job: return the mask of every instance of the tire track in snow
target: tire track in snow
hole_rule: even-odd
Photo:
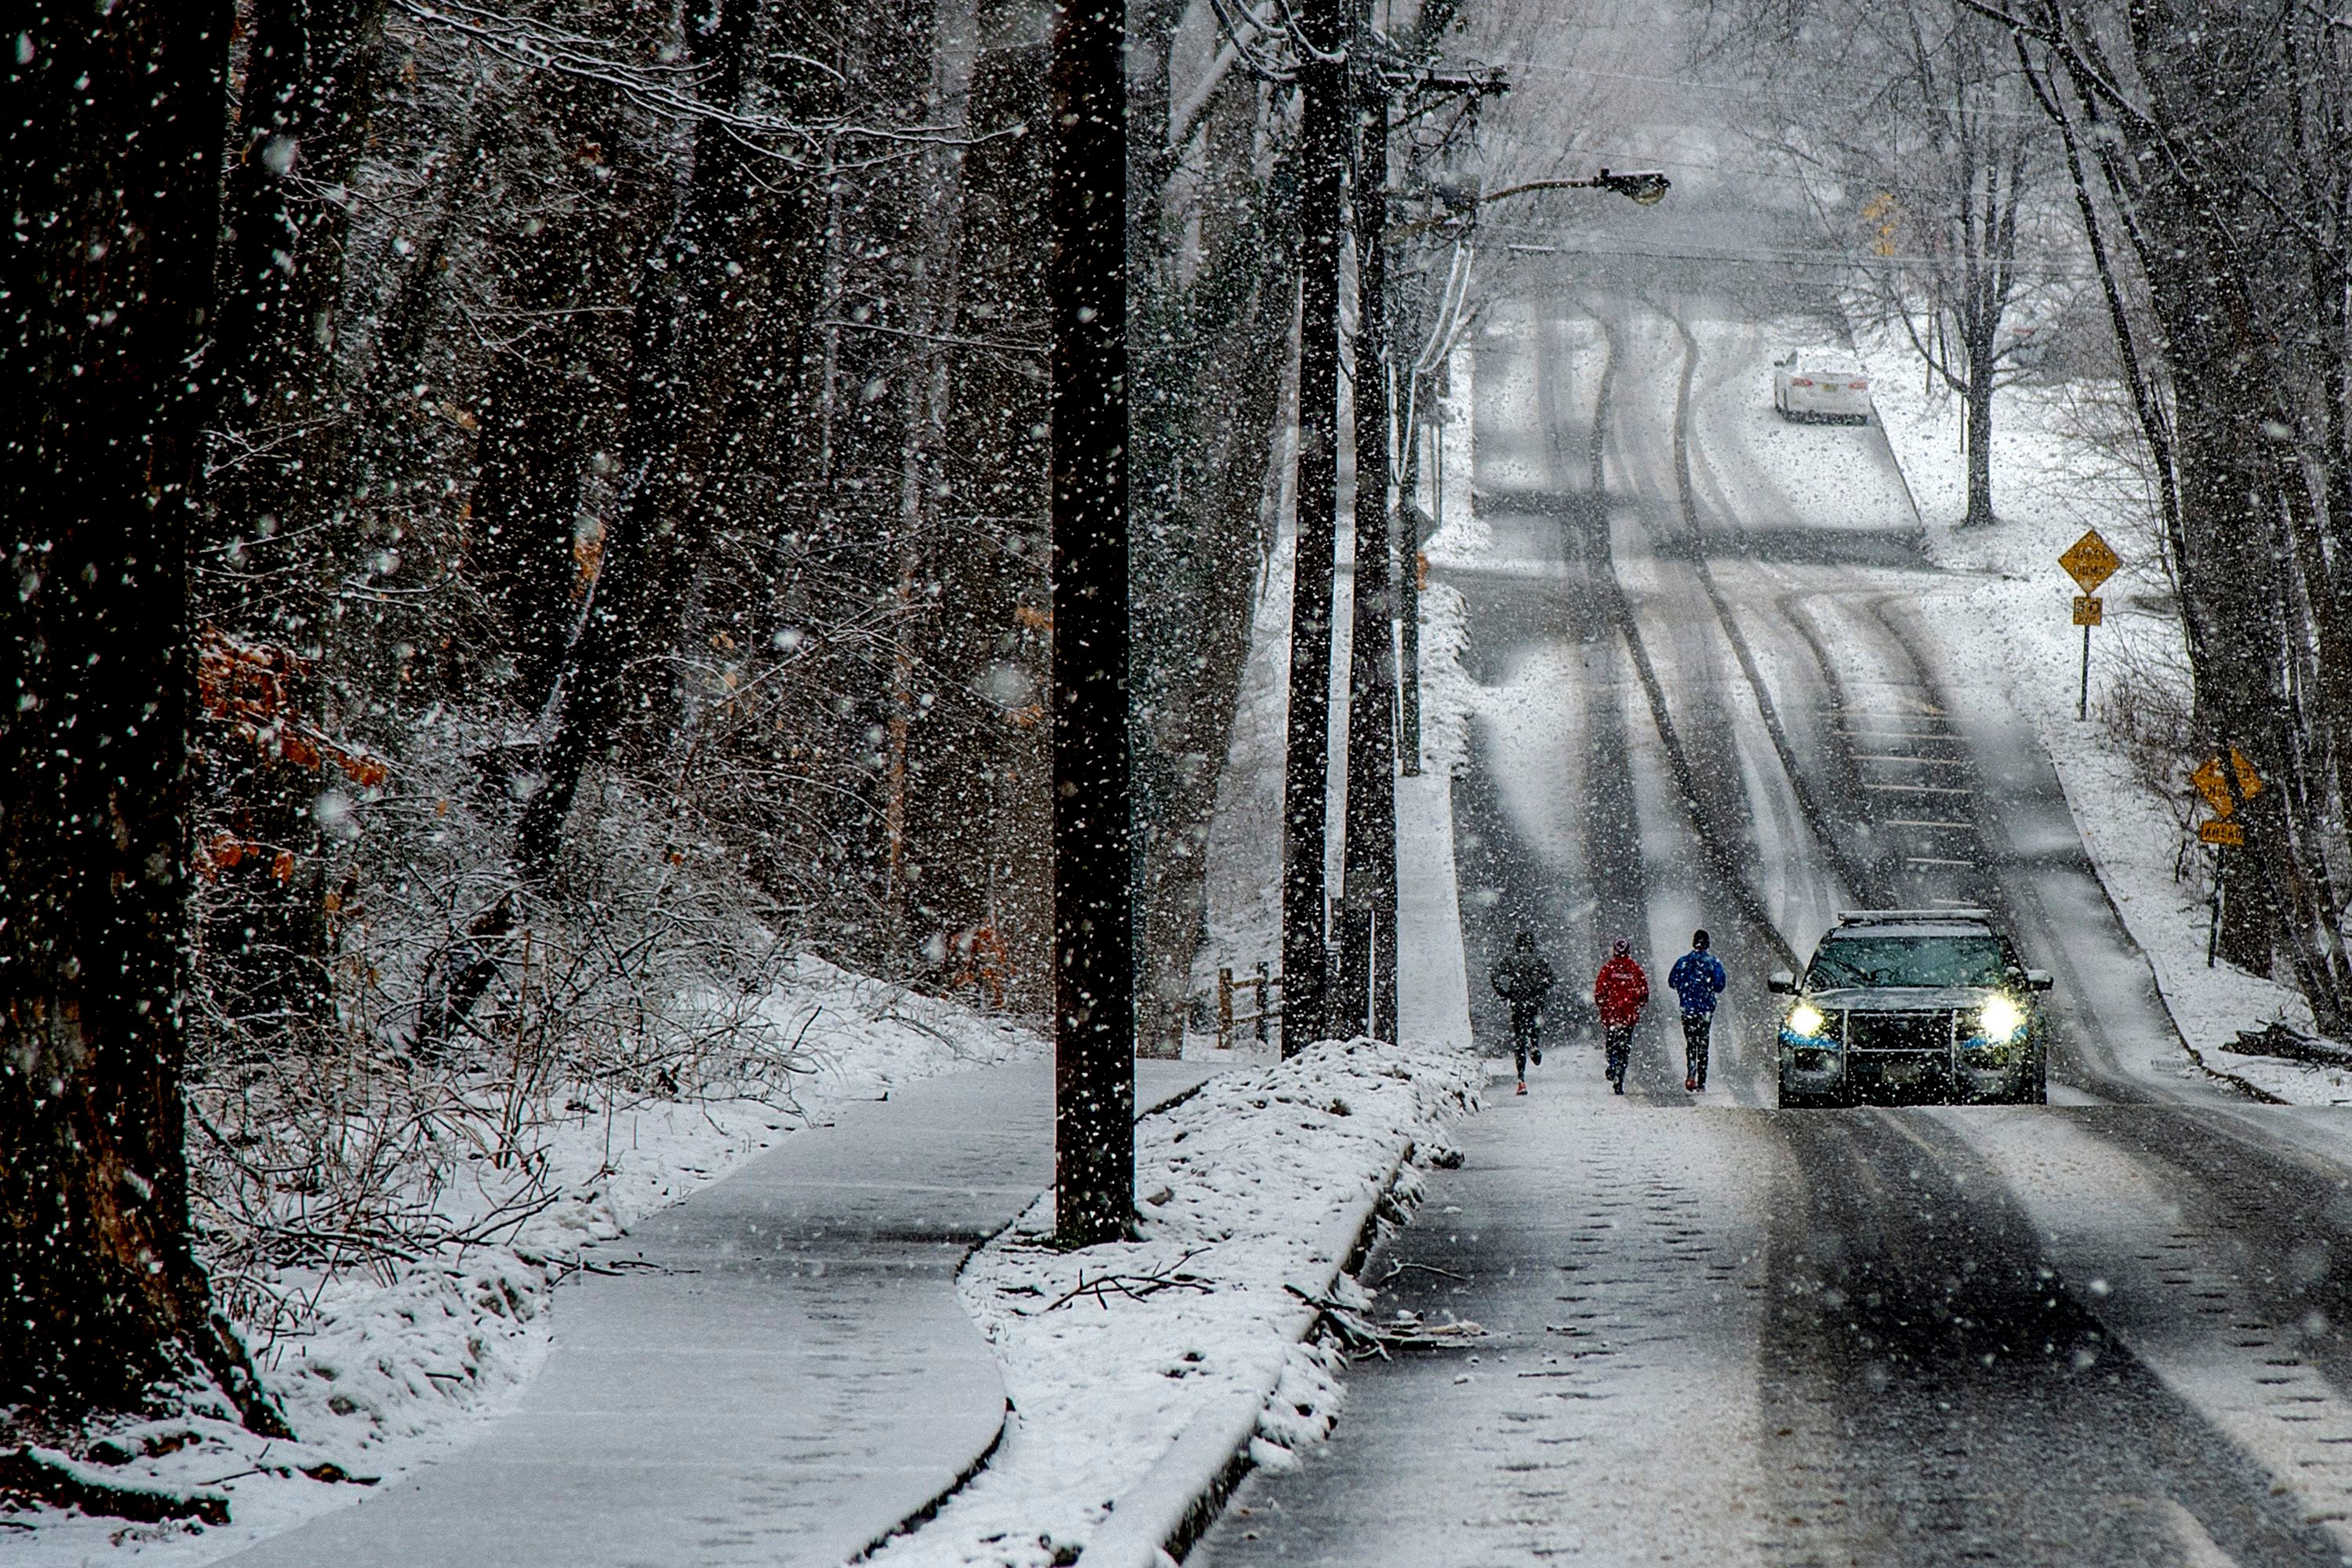
[[[1639,679],[1670,771],[1694,831],[1715,874],[1751,931],[1791,969],[1802,963],[1774,920],[1720,826],[1706,808],[1699,781],[1675,726],[1664,692],[1630,603],[1622,590],[1607,541],[1608,523],[1603,479],[1603,446],[1611,415],[1614,378],[1622,353],[1621,338],[1612,321],[1601,317],[1608,346],[1590,445],[1590,468],[1599,515],[1593,529],[1601,541],[1591,585],[1622,637]]]
[[[1781,1530],[1767,1544],[1775,1561],[1797,1566],[1903,1564],[1910,1568],[1987,1563],[2154,1563],[2194,1561],[2213,1545],[2247,1565],[2337,1563],[2340,1548],[2229,1432],[2114,1336],[2075,1280],[2054,1264],[2034,1215],[1990,1162],[1953,1129],[1989,1113],[1876,1111],[1777,1117],[1803,1177],[1777,1203],[1769,1267],[1775,1305],[1763,1328],[1764,1407]],[[2033,1137],[2050,1112],[1994,1111]]]
[[[1946,1118],[1951,1129],[1985,1153],[2035,1220],[2057,1272],[2123,1343],[2271,1473],[2276,1488],[2300,1499],[2305,1522],[2326,1529],[2352,1558],[2352,1279],[2334,1260],[2352,1253],[2352,1177],[2341,1167],[2279,1148],[2221,1118],[2169,1110],[2101,1108],[2026,1119],[2008,1114]]]
[[[2025,875],[1998,875],[2001,868],[2020,862],[2005,831],[1997,838],[1990,832],[1981,796],[1971,792],[1962,807],[1973,826],[1979,864],[1988,873],[1987,902],[2012,931],[2030,931],[2034,940],[2031,949],[2053,972],[2070,997],[2085,998],[2091,994],[2039,890]],[[2068,1005],[2064,1015],[2066,1027],[2061,1038],[2069,1045],[2088,1045],[2105,1061],[2086,1060],[2078,1050],[2053,1056],[2053,1079],[2101,1098],[2125,1103],[2159,1103],[2160,1096],[2121,1072],[2120,1046],[2095,1007]],[[1865,624],[1875,627],[1938,712],[1953,711],[1941,681],[1893,616],[1899,601],[1884,594],[1868,600]],[[2120,939],[2126,950],[2137,953],[2126,934]]]
[[[1673,460],[1677,502],[1689,537],[1680,543],[1730,646],[1796,799],[1817,840],[1843,881],[1860,898],[1880,904],[1889,900],[1889,890],[1873,868],[1863,865],[1849,854],[1811,791],[1751,648],[1715,579],[1707,561],[1692,476],[1689,437],[1692,389],[1699,355],[1698,342],[1678,312],[1667,312],[1683,345],[1673,429]]]

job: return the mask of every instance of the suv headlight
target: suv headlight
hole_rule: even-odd
[[[1825,1019],[1821,1011],[1809,1003],[1800,1002],[1788,1016],[1785,1027],[1790,1034],[1805,1038],[1822,1038]]]
[[[2026,1014],[2012,998],[2005,995],[1995,995],[1985,1002],[1979,1013],[1979,1028],[1981,1038],[1995,1044],[2011,1044],[2024,1033],[2027,1022]]]

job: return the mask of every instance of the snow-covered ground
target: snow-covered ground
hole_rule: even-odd
[[[1932,554],[1962,577],[1920,603],[1962,681],[1999,692],[2032,723],[2059,775],[2084,844],[2133,939],[2147,954],[2166,1004],[2189,1048],[2205,1068],[2295,1104],[2352,1103],[2352,1075],[2339,1069],[2222,1052],[2237,1033],[2280,1016],[2307,1029],[2310,1013],[2293,987],[2208,960],[2207,848],[2183,843],[2190,758],[2182,758],[2176,798],[2164,799],[2141,782],[2100,711],[2148,659],[2163,656],[2179,636],[2145,511],[2131,503],[2132,485],[2068,429],[2070,407],[2059,391],[2024,384],[1998,393],[1991,461],[1997,525],[1982,530],[1958,527],[1966,501],[1958,400],[1927,395],[1908,349],[1882,338],[1864,341],[1881,423],[1917,500]],[[2083,632],[2070,621],[2074,585],[2057,558],[2089,528],[2098,528],[2126,564],[2101,590],[2107,619],[2091,634],[2090,721],[2078,721]]]
[[[497,1243],[447,1249],[380,1274],[288,1272],[268,1281],[273,1291],[305,1302],[300,1327],[254,1346],[266,1383],[282,1402],[299,1443],[263,1441],[225,1419],[198,1416],[128,1428],[116,1439],[130,1448],[158,1451],[100,1471],[110,1482],[215,1493],[227,1500],[233,1522],[224,1530],[177,1522],[143,1525],[53,1511],[0,1519],[0,1559],[31,1568],[127,1561],[184,1564],[212,1560],[354,1498],[361,1482],[321,1481],[311,1475],[337,1473],[378,1483],[449,1455],[513,1405],[549,1352],[556,1287],[579,1263],[582,1251],[718,1179],[834,1107],[948,1070],[1038,1057],[1045,1047],[1036,1036],[1002,1021],[802,957],[764,1005],[788,1037],[798,1037],[812,1073],[798,1082],[789,1105],[757,1100],[648,1100],[624,1110],[572,1116],[540,1130],[545,1188],[556,1200]],[[455,1187],[440,1199],[453,1218],[486,1209],[501,1193],[501,1173],[480,1164],[478,1181]]]
[[[1066,1254],[1051,1249],[1051,1195],[976,1254],[961,1279],[964,1300],[999,1355],[1014,1414],[990,1465],[929,1524],[877,1554],[890,1568],[956,1564],[1049,1565],[1097,1537],[1119,1506],[1144,1508],[1134,1493],[1188,1428],[1235,1407],[1258,1413],[1250,1458],[1261,1466],[1290,1463],[1290,1449],[1328,1431],[1339,1398],[1335,1352],[1302,1340],[1319,1310],[1308,1300],[1362,1300],[1340,1271],[1380,1204],[1408,1200],[1418,1181],[1407,1159],[1425,1162],[1444,1148],[1443,1125],[1470,1105],[1475,1076],[1469,1054],[1453,1046],[1402,1046],[1324,1041],[1288,1061],[1230,1071],[1138,1130],[1139,1240]]]

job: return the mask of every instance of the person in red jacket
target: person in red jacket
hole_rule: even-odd
[[[1593,994],[1606,1044],[1606,1074],[1616,1094],[1624,1094],[1624,1081],[1634,1028],[1651,994],[1646,973],[1631,954],[1630,942],[1621,938],[1614,942],[1612,957],[1599,970]]]

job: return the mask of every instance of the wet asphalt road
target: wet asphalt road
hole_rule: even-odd
[[[2176,1046],[2147,972],[2095,883],[2050,766],[2013,717],[1956,699],[1912,607],[1932,568],[1864,491],[1892,478],[1876,430],[1843,431],[1858,516],[1788,488],[1727,424],[1791,324],[1706,295],[1648,298],[1625,289],[1500,314],[1477,360],[1480,516],[1494,549],[1444,575],[1469,601],[1475,758],[1454,797],[1465,937],[1473,976],[1528,929],[1580,999],[1612,937],[1630,937],[1654,981],[1703,922],[1732,973],[1705,1102],[1683,1091],[1678,1028],[1654,1006],[1623,1099],[1604,1092],[1588,1005],[1570,999],[1547,1019],[1552,1047],[1526,1099],[1510,1096],[1507,1022],[1494,997],[1473,995],[1474,1028],[1504,1075],[1460,1135],[1465,1166],[1433,1174],[1424,1208],[1367,1266],[1380,1313],[1475,1321],[1483,1335],[1359,1365],[1338,1432],[1293,1474],[1253,1476],[1192,1558],[1201,1563],[2335,1563],[2352,1555],[2352,1173],[2325,1115],[2257,1107],[2144,1069]],[[1809,950],[1839,906],[1983,902],[2055,973],[2052,1108],[1777,1111],[1765,973]]]

